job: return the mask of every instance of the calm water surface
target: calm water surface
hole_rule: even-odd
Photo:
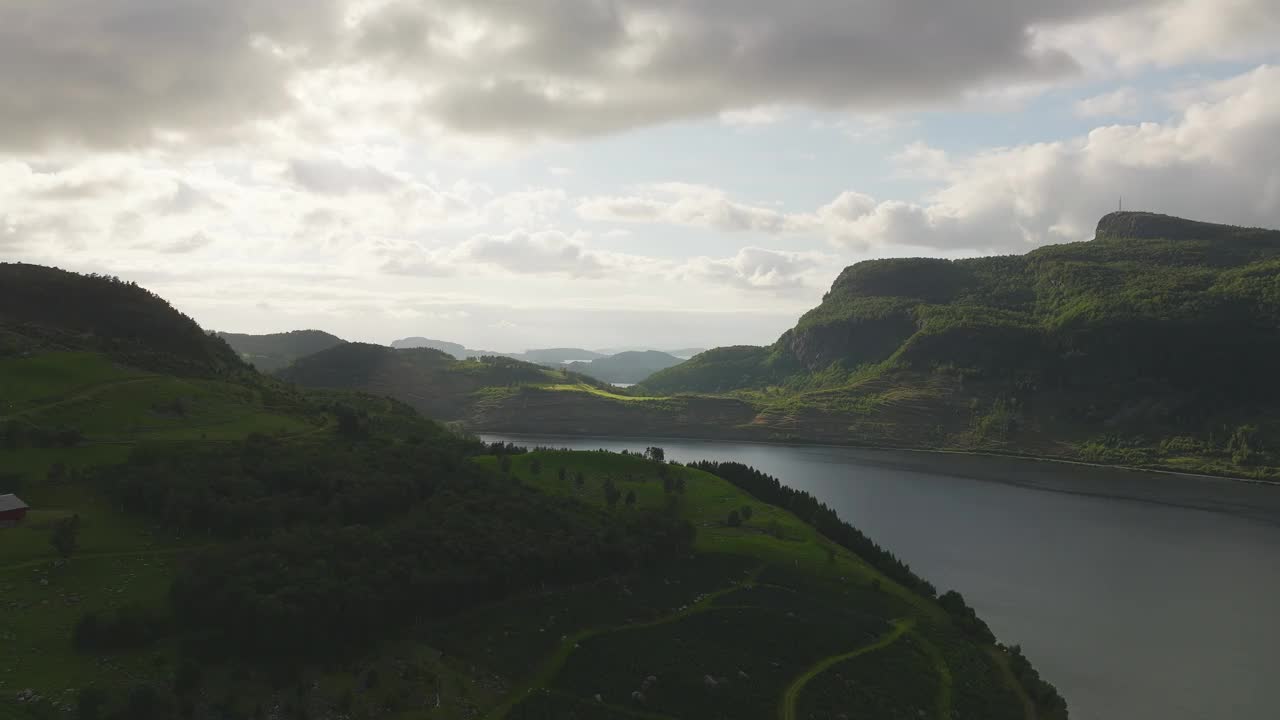
[[[661,439],[612,439],[486,436],[490,439],[582,449],[664,447],[670,460],[736,460],[753,466],[818,497],[941,589],[959,589],[1004,642],[1020,644],[1037,667],[1067,697],[1073,720],[1275,720],[1280,717],[1280,491],[1280,487],[1004,459],[815,447],[798,447]]]

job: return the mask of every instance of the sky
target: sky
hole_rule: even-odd
[[[1280,227],[1280,0],[468,0],[0,0],[0,258],[116,275],[157,292],[208,329],[256,333],[315,328],[369,343],[421,335],[503,352],[551,346],[703,347],[770,343],[816,303],[845,265],[881,257],[1021,254],[1043,244],[1088,241],[1100,216],[1120,206],[1255,227]]]

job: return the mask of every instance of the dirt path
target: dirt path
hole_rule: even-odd
[[[949,720],[952,716],[952,691],[953,681],[948,664],[939,649],[920,633],[913,632],[914,639],[919,642],[922,648],[930,658],[939,674],[939,692],[936,700],[935,717],[939,720]]]
[[[903,635],[911,630],[915,624],[915,618],[893,620],[894,628],[875,642],[845,653],[828,657],[818,662],[796,678],[786,689],[779,705],[779,717],[783,720],[796,720],[796,707],[800,692],[815,677],[838,663],[887,647],[895,642]]]

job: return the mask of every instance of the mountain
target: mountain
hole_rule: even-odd
[[[17,263],[0,263],[0,356],[41,352],[78,350],[101,353],[138,368],[190,376],[213,376],[244,370],[244,364],[224,341],[205,332],[192,320],[155,295],[133,283],[102,275],[83,275],[49,267]]]
[[[317,330],[301,330],[282,333],[254,335],[220,332],[216,334],[224,340],[246,361],[252,364],[261,372],[270,373],[287,366],[298,358],[322,351],[345,342],[344,340],[328,333]]]
[[[459,359],[442,350],[431,348],[396,349],[384,346],[361,343],[347,343],[300,359],[276,373],[282,380],[306,387],[354,390],[393,397],[409,404],[427,416],[442,420],[459,420],[473,404],[485,396],[480,391],[524,385],[584,384],[593,388],[601,384],[572,374],[501,356]]]
[[[943,593],[811,496],[741,464],[667,464],[659,447],[641,454],[541,451],[483,443],[425,418],[401,402],[355,390],[393,391],[434,404],[481,405],[535,387],[554,394],[633,401],[583,377],[505,358],[458,360],[441,351],[343,343],[300,358],[279,373],[320,387],[289,385],[245,367],[222,339],[204,333],[159,298],[128,283],[28,266],[0,267],[4,351],[0,356],[0,494],[18,493],[32,509],[23,523],[0,529],[0,666],[17,699],[0,706],[0,717],[127,719],[253,717],[420,717],[427,702],[433,717],[755,718],[829,716],[832,703],[859,716],[940,717],[974,720],[1066,719],[1066,703],[1015,648],[1003,646],[956,592]],[[666,400],[633,400],[662,414]],[[846,662],[874,650],[877,663]]]
[[[618,384],[632,384],[640,382],[654,373],[680,363],[681,359],[669,354],[652,350],[644,351],[623,352],[610,356],[597,358],[588,362],[571,362],[566,367],[571,371],[583,374],[606,382]]]
[[[461,344],[422,337],[408,337],[391,342],[391,347],[398,349],[430,348],[445,352],[460,360],[469,358],[490,357],[504,357],[554,368],[571,363],[586,363],[618,354],[613,352],[607,353],[572,347],[542,348],[527,349],[523,352],[501,352],[468,348]],[[624,359],[619,362],[619,367],[638,363],[633,359]],[[619,379],[617,382],[633,382]],[[646,364],[641,360],[637,366]]]
[[[437,350],[448,354],[457,359],[464,359],[469,356],[469,352],[465,346],[455,343],[415,336],[396,340],[391,343],[391,347],[397,349],[408,349],[427,348]]]
[[[596,351],[601,355],[606,356],[614,355],[625,352],[641,352],[656,349],[650,346],[627,346],[623,347],[601,348]],[[686,359],[706,350],[703,348],[681,348],[673,350],[659,350],[675,356]]]
[[[813,440],[960,447],[990,447],[1061,455],[1065,444],[1076,458],[1257,474],[1279,463],[1280,376],[1273,369],[1280,352],[1280,231],[1201,223],[1146,213],[1115,213],[1102,218],[1093,241],[1043,247],[1023,255],[950,261],[918,258],[867,261],[845,269],[818,305],[769,347],[718,348],[650,377],[636,389],[637,394],[741,393],[773,388],[771,397],[757,404],[763,426],[787,417],[793,432]],[[848,430],[818,429],[836,422]]]
[[[654,433],[692,437],[982,451],[1256,478],[1280,478],[1280,376],[1272,368],[1280,352],[1280,231],[1193,222],[1167,216],[1129,212],[1105,216],[1092,241],[1042,247],[1024,255],[951,260],[912,258],[867,261],[845,268],[819,304],[769,347],[739,346],[708,350],[611,396],[543,387],[517,387],[490,396],[467,411],[466,426],[493,432],[618,434]]]

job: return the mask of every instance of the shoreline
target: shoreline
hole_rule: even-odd
[[[1000,453],[806,443],[784,443],[749,440],[726,440],[672,437],[509,433],[483,433],[528,446],[556,447],[556,443],[542,443],[543,439],[587,443],[594,440],[622,443],[633,441],[651,444],[663,441],[717,445],[747,445],[798,450],[812,449],[886,454],[882,459],[867,455],[850,459],[863,467],[942,476],[961,480],[1071,496],[1125,502],[1224,515],[1272,527],[1280,527],[1280,493],[1272,492],[1280,483],[1210,475],[1157,470]],[[945,464],[947,459],[969,458],[986,466]],[[923,462],[913,465],[912,456]],[[1163,483],[1158,476],[1170,479]]]
[[[466,429],[474,435],[498,435],[508,437],[546,438],[571,437],[586,440],[596,439],[616,441],[637,440],[670,440],[684,442],[729,443],[794,448],[820,448],[844,450],[868,450],[872,451],[913,453],[931,456],[957,456],[1008,459],[1123,472],[1158,474],[1190,479],[1218,481],[1280,488],[1280,481],[1276,481],[1227,475],[1216,475],[1155,468],[1099,463],[1023,453],[973,450],[961,450],[853,444],[838,444],[798,441],[790,442],[762,440],[681,436],[647,435],[642,436],[585,434],[581,435],[570,433],[546,434]]]

